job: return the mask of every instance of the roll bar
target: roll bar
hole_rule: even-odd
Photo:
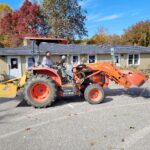
[[[35,43],[37,46],[37,51],[38,55],[37,64],[39,64],[39,60],[40,54],[39,45],[40,47],[41,42],[53,43],[60,44],[68,44],[68,40],[61,38],[53,38],[39,37],[24,37],[25,40],[32,40],[33,41],[32,50],[32,56],[34,64],[35,62],[35,57],[34,59],[35,53]]]

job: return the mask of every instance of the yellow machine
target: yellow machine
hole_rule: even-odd
[[[11,80],[5,81],[0,83],[0,97],[5,98],[12,98],[16,97],[18,90],[24,86],[26,82],[27,75],[25,74],[20,78],[16,78]]]

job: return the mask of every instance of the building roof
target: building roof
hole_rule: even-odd
[[[51,51],[52,54],[56,54],[60,55],[67,54],[110,54],[111,50],[109,50],[113,47],[115,49],[115,53],[123,54],[128,53],[150,53],[150,48],[139,46],[113,46],[91,45],[84,45],[70,44],[66,45],[60,44],[54,44],[42,43],[39,48],[41,53],[42,54],[43,54],[47,51]],[[31,55],[32,47],[32,45],[27,45],[29,46],[25,46],[17,48],[0,48],[0,55],[6,56],[9,55]],[[37,49],[37,46],[35,46],[35,49]]]

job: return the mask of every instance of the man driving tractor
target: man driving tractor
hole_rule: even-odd
[[[51,52],[49,51],[48,50],[45,54],[44,58],[43,56],[42,65],[44,67],[51,67],[55,64],[54,63],[51,58]]]
[[[66,80],[67,76],[66,71],[65,73],[66,67],[65,68],[64,64],[66,61],[66,56],[63,55],[61,58],[61,61],[57,62],[53,62],[52,58],[51,60],[52,55],[50,51],[48,51],[44,54],[46,55],[44,56],[41,63],[42,67],[44,67],[55,68],[56,64],[59,65],[60,65],[59,71],[58,71],[61,77],[61,78]]]

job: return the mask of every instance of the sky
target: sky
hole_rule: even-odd
[[[106,28],[109,34],[119,34],[119,35],[123,34],[124,30],[140,21],[145,20],[150,20],[150,0],[82,0],[82,1],[78,3],[81,5],[83,9],[87,11],[86,15],[87,17],[86,23],[86,27],[88,31],[88,36],[91,37],[95,34],[97,33],[98,29],[102,28],[100,27]],[[14,10],[19,9],[22,4],[24,0],[0,0],[0,2],[5,3],[7,3]]]

